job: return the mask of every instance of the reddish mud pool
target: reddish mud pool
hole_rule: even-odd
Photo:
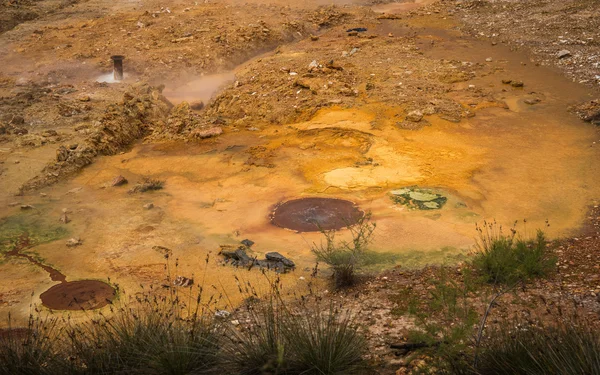
[[[273,224],[280,227],[294,230],[300,232],[309,232],[323,230],[340,229],[357,222],[364,214],[354,203],[345,200],[329,198],[302,198],[300,199],[292,200],[279,204],[272,213],[271,220]]]
[[[40,295],[43,305],[51,309],[58,310],[89,310],[101,308],[112,302],[115,295],[115,289],[109,285],[103,282],[95,280],[80,280],[82,281],[66,282],[53,286]]]

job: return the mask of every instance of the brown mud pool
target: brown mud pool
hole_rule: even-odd
[[[41,294],[40,298],[44,306],[56,310],[89,310],[101,308],[111,303],[115,295],[115,289],[103,282],[95,280],[80,280],[82,281],[64,282],[54,286]]]
[[[294,230],[298,232],[307,232],[325,230],[341,229],[357,222],[364,214],[354,203],[345,200],[329,198],[302,198],[281,203],[275,209],[271,218],[272,223],[280,227]]]

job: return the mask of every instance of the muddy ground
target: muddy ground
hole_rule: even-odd
[[[30,303],[40,303],[40,295],[58,283],[47,275],[58,271],[64,282],[98,280],[135,292],[141,284],[165,283],[165,248],[180,260],[174,276],[202,277],[221,292],[235,289],[234,275],[261,283],[260,272],[230,268],[217,253],[221,245],[234,246],[244,239],[254,240],[253,256],[276,250],[296,261],[296,271],[283,276],[290,288],[302,290],[315,262],[309,245],[322,239],[318,233],[297,233],[271,225],[268,218],[278,203],[304,196],[345,199],[372,213],[378,227],[373,248],[381,257],[369,270],[387,272],[374,279],[357,298],[374,330],[372,339],[384,373],[401,364],[387,344],[400,338],[408,322],[390,324],[398,287],[407,284],[427,284],[427,271],[410,271],[431,264],[457,264],[468,258],[475,240],[475,224],[491,217],[506,225],[527,218],[526,234],[544,227],[550,237],[561,239],[559,274],[552,280],[531,290],[556,301],[579,299],[586,313],[598,314],[598,271],[599,133],[593,122],[600,122],[600,53],[596,1],[423,1],[388,4],[384,2],[250,1],[170,2],[168,7],[158,1],[117,3],[102,0],[62,3],[48,0],[35,2],[7,1],[0,8],[0,215],[1,260],[0,316],[27,317]],[[400,204],[395,191],[416,186],[444,199],[444,207],[422,210]],[[146,177],[164,181],[164,189],[143,193],[127,192]],[[111,55],[125,55],[125,80],[113,80]],[[112,186],[117,175],[130,181],[125,186]]]

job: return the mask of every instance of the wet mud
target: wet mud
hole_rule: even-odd
[[[328,198],[303,198],[288,201],[278,204],[271,215],[271,220],[273,224],[279,227],[293,230],[299,232],[311,232],[325,230],[342,229],[356,223],[364,214],[354,203],[345,200]]]
[[[103,282],[95,280],[79,280],[81,281],[64,282],[54,286],[41,294],[40,298],[43,305],[54,310],[91,310],[100,308],[110,304],[115,296],[115,289],[109,285]]]

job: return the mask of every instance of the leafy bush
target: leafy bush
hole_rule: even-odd
[[[576,375],[582,374],[593,375],[600,375],[600,332],[584,323],[575,322],[557,323],[552,326],[534,325],[504,324],[489,334],[490,338],[480,356],[475,373],[479,375],[501,375],[505,374],[526,375],[538,375],[553,374]]]
[[[494,284],[512,285],[548,275],[553,270],[556,259],[551,254],[547,246],[547,242],[542,231],[538,230],[536,238],[532,240],[517,238],[515,229],[511,228],[511,235],[504,235],[501,229],[494,224],[485,223],[483,228],[478,228],[480,235],[480,240],[478,244],[478,251],[473,262],[474,268],[484,277],[487,282]]]
[[[311,250],[316,256],[318,260],[323,262],[332,267],[335,286],[341,288],[353,285],[356,281],[356,270],[362,266],[367,258],[368,252],[368,246],[372,240],[376,224],[370,221],[371,215],[367,214],[355,223],[348,225],[348,229],[352,238],[352,241],[336,241],[336,230],[321,231],[325,238],[325,243],[318,244],[313,244]]]

